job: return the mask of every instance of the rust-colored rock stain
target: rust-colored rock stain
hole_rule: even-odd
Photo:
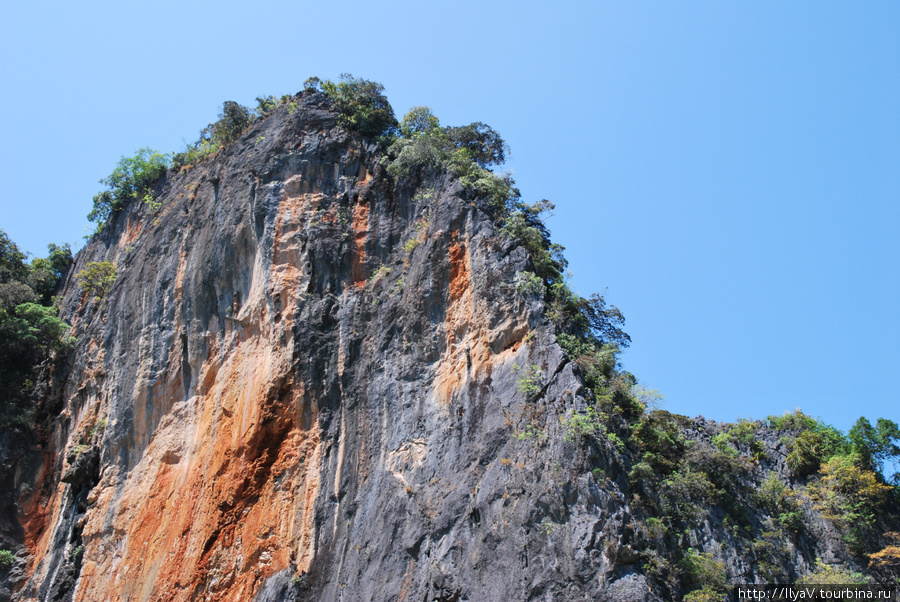
[[[354,284],[358,286],[364,285],[367,279],[367,257],[365,245],[369,227],[369,205],[361,200],[353,209],[352,223],[354,246],[354,251],[351,264],[351,279]]]
[[[471,260],[469,246],[459,240],[459,232],[450,232],[451,241],[449,248],[450,275],[448,286],[448,306],[444,323],[446,341],[435,382],[435,392],[437,399],[445,403],[450,401],[453,395],[467,380],[477,378],[479,374],[490,361],[490,352],[483,319],[476,306],[472,289]]]
[[[135,464],[120,483],[112,466],[103,476],[82,531],[84,561],[75,594],[75,600],[243,601],[253,599],[266,578],[283,569],[306,571],[315,553],[314,503],[319,491],[322,453],[315,401],[291,375],[291,348],[283,339],[293,317],[286,313],[278,324],[269,317],[268,298],[282,309],[296,303],[303,275],[298,223],[317,207],[320,196],[308,194],[284,198],[278,217],[269,286],[256,288],[241,309],[241,321],[226,321],[225,338],[208,335],[207,356],[200,359],[196,383],[187,400],[181,371],[173,368],[153,382],[145,379],[134,393],[134,433],[150,437]],[[45,517],[57,515],[63,483],[50,499],[42,501],[36,495],[25,508],[29,547],[41,558],[51,543]],[[175,302],[179,301],[188,259],[182,251],[175,285]],[[185,361],[179,344],[170,346],[168,366],[179,366]]]

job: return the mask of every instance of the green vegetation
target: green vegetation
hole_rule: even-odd
[[[122,157],[110,176],[99,181],[108,188],[93,197],[93,208],[88,215],[89,220],[97,223],[97,232],[104,228],[114,213],[123,209],[132,201],[139,201],[149,204],[154,202],[154,186],[167,171],[169,164],[168,155],[143,147],[132,157]]]
[[[825,463],[837,456],[852,456],[852,463],[860,468],[873,473],[882,473],[889,461],[900,457],[900,427],[893,421],[883,418],[877,419],[875,428],[864,416],[859,418],[847,435],[833,427],[795,410],[780,417],[769,416],[768,421],[770,427],[786,433],[782,438],[789,451],[786,461],[793,474],[798,477],[806,477],[819,471]],[[882,479],[889,476],[882,474]]]
[[[574,412],[569,415],[560,417],[561,424],[565,433],[564,437],[566,441],[572,442],[578,440],[579,437],[584,437],[601,433],[605,433],[604,421],[593,406],[589,406],[584,411],[578,412]]]
[[[802,526],[802,513],[796,495],[779,479],[775,473],[769,473],[762,482],[759,488],[755,493],[756,501],[771,514],[780,525],[792,532],[798,532]]]
[[[809,497],[814,501],[814,508],[843,528],[845,540],[855,552],[862,552],[862,542],[876,522],[876,517],[893,488],[882,483],[876,473],[858,466],[860,460],[854,455],[835,455],[822,466],[819,479],[808,486]]]
[[[724,563],[717,561],[708,553],[699,553],[693,549],[689,549],[679,563],[679,567],[686,579],[689,586],[697,588],[684,597],[685,602],[721,601],[729,588]]]
[[[705,507],[720,500],[719,492],[706,473],[688,465],[684,465],[663,481],[661,488],[661,509],[668,515],[684,523],[693,524],[705,514]]]
[[[900,438],[900,430],[895,422],[882,418],[878,419],[874,428],[866,418],[860,417],[848,433],[849,442],[862,467],[872,471],[882,472],[887,461],[900,457],[900,448],[896,443]]]
[[[519,373],[517,384],[519,390],[529,401],[539,394],[542,388],[541,381],[542,373],[539,365],[534,365],[527,366],[523,368],[517,364],[513,364],[513,371]]]
[[[759,460],[763,453],[763,443],[756,438],[757,425],[749,420],[739,420],[735,426],[713,437],[712,442],[714,447],[725,453],[737,457],[740,453],[737,447],[741,447],[748,450],[754,459]]]
[[[291,95],[286,95],[279,98],[272,96],[256,97],[257,107],[253,109],[233,101],[225,101],[216,121],[207,125],[201,132],[197,141],[188,145],[184,151],[174,154],[172,160],[172,168],[183,170],[213,154],[237,140],[246,129],[256,121],[268,115],[283,104],[291,103]],[[265,137],[257,137],[256,144],[262,142]]]
[[[861,573],[852,571],[839,565],[827,565],[817,558],[815,570],[807,575],[797,580],[795,584],[803,586],[822,585],[865,585],[870,583],[871,581]]]
[[[546,433],[544,431],[533,425],[526,425],[521,431],[517,432],[516,439],[524,441],[527,440],[542,439],[546,437]]]
[[[29,398],[38,367],[49,358],[68,349],[72,342],[67,334],[70,326],[58,318],[52,304],[52,294],[68,271],[73,258],[69,246],[48,245],[49,255],[46,259],[34,259],[30,264],[26,262],[26,257],[10,239],[4,231],[0,230],[0,431],[12,428],[25,428],[29,425],[32,409]]]
[[[350,74],[345,73],[340,75],[338,82],[311,77],[304,82],[304,91],[322,91],[331,99],[336,110],[341,113],[344,125],[368,137],[375,138],[387,143],[396,132],[398,125],[391,106],[384,94],[384,89],[381,84],[360,78],[355,78]]]
[[[90,431],[90,436],[94,437],[98,435],[102,436],[105,431],[107,424],[107,419],[99,419],[95,424]]]
[[[524,296],[535,295],[540,295],[542,298],[545,290],[544,284],[542,279],[532,272],[526,271],[521,271],[516,273],[513,284],[516,292]]]
[[[12,565],[15,561],[16,557],[11,551],[7,550],[0,550],[0,568],[6,568]]]
[[[91,262],[87,264],[86,268],[76,274],[76,278],[83,291],[90,296],[94,296],[97,300],[105,297],[111,289],[117,277],[116,269],[115,265],[107,261],[103,262]]]

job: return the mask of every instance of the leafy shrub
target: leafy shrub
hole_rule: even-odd
[[[98,299],[102,299],[111,289],[117,277],[115,265],[107,261],[101,262],[92,262],[88,263],[85,269],[76,274],[76,278],[82,290]]]
[[[402,249],[408,254],[412,253],[416,247],[421,243],[417,238],[411,238],[404,243]]]
[[[279,98],[270,95],[256,98],[257,107],[253,109],[233,101],[225,101],[218,115],[217,121],[209,124],[200,132],[200,136],[196,142],[187,145],[184,151],[174,154],[172,161],[172,168],[182,170],[213,154],[237,140],[244,131],[257,120],[268,115],[281,106],[287,104],[289,113],[293,112],[292,108],[297,108],[290,95],[284,95]]]
[[[526,271],[520,271],[515,274],[514,281],[514,287],[517,293],[525,296],[532,295],[538,295],[543,296],[545,289],[542,279],[532,272]]]
[[[632,439],[637,442],[642,452],[642,461],[664,474],[671,472],[682,458],[686,449],[686,445],[679,424],[679,419],[684,419],[663,410],[655,410],[644,416],[635,428]]]
[[[26,344],[42,352],[59,351],[67,347],[71,342],[66,334],[70,327],[56,316],[56,311],[51,307],[44,306],[34,303],[27,303],[17,306],[14,321],[17,331],[14,336]]]
[[[663,482],[661,490],[663,508],[674,517],[687,522],[692,522],[700,518],[704,512],[700,505],[706,505],[718,499],[718,493],[715,487],[704,472],[697,471],[688,466],[683,466],[677,471],[673,473]]]
[[[207,125],[200,133],[199,139],[194,144],[189,144],[185,150],[173,156],[172,165],[174,169],[182,169],[199,161],[216,152],[239,138],[242,132],[261,116],[273,111],[284,99],[277,101],[271,97],[257,97],[259,109],[253,110],[234,101],[225,101],[216,121]]]
[[[569,358],[577,363],[584,373],[585,380],[590,388],[606,382],[614,376],[616,366],[618,361],[617,356],[619,349],[613,345],[605,345],[598,347],[592,342],[584,340],[576,336],[560,332],[557,336],[557,342]]]
[[[522,430],[516,433],[516,439],[521,440],[544,439],[546,435],[545,431],[533,425],[526,425]]]
[[[447,128],[446,132],[457,148],[465,152],[467,158],[483,169],[493,165],[502,165],[505,161],[505,157],[508,147],[500,135],[490,127],[480,121],[464,126]]]
[[[647,389],[639,384],[637,384],[633,387],[631,392],[634,398],[638,400],[647,411],[659,410],[665,397],[663,393],[656,389]]]
[[[15,561],[16,557],[11,551],[7,550],[0,550],[0,568],[5,568],[11,566]]]
[[[800,409],[796,409],[793,413],[786,412],[781,416],[771,415],[767,417],[767,422],[769,427],[775,430],[784,431],[798,431],[808,430],[816,427],[818,423],[815,419],[803,413]]]
[[[412,139],[428,135],[432,135],[436,134],[440,127],[439,119],[432,112],[430,108],[422,106],[414,106],[404,116],[400,123],[399,128],[401,136]]]
[[[738,456],[740,452],[730,443],[730,440],[727,432],[721,432],[713,437],[711,441],[712,445],[721,452],[733,456]]]
[[[74,260],[70,245],[66,244],[60,246],[50,243],[48,247],[48,258],[35,258],[31,263],[31,269],[28,278],[28,283],[39,297],[44,305],[48,305],[51,299],[51,295],[65,276]]]
[[[184,151],[177,153],[173,156],[172,165],[174,169],[181,170],[200,161],[218,151],[221,148],[211,140],[201,138],[196,143],[187,145]]]
[[[814,507],[828,518],[849,527],[873,524],[880,508],[891,491],[891,487],[882,484],[874,472],[861,468],[857,464],[858,459],[851,455],[839,455],[833,457],[821,467],[819,480],[809,486],[808,491],[814,502]]]
[[[650,482],[654,479],[655,475],[653,468],[649,463],[642,461],[634,464],[628,474],[628,479],[631,483],[635,484],[641,481]]]
[[[598,412],[594,407],[588,406],[585,410],[571,413],[568,415],[560,417],[560,421],[565,434],[564,439],[569,442],[575,441],[582,437],[587,437],[607,432],[604,424],[606,417],[602,412]]]
[[[658,539],[663,538],[666,534],[666,525],[659,517],[648,517],[643,524],[643,529],[649,537]]]
[[[802,526],[802,512],[795,496],[778,477],[775,473],[769,473],[755,492],[754,496],[758,503],[771,513],[777,522],[783,527],[793,532],[798,532]]]
[[[410,131],[410,136],[397,139],[389,148],[389,154],[394,157],[388,166],[388,173],[395,177],[411,174],[414,169],[427,168],[447,169],[451,159],[455,151],[450,140],[439,132],[430,133],[426,135]]]
[[[750,452],[757,460],[762,453],[764,448],[762,442],[756,438],[756,424],[747,420],[739,420],[735,426],[714,436],[712,440],[713,445],[718,449],[723,452],[733,456],[740,455],[736,445],[749,449]]]
[[[719,591],[707,586],[690,592],[683,598],[684,602],[721,602],[723,599],[723,592]]]
[[[822,585],[866,585],[870,583],[869,579],[861,573],[852,571],[839,565],[827,565],[817,558],[816,563],[816,567],[812,572],[797,580],[794,584],[803,586]]]
[[[697,553],[694,549],[689,549],[679,563],[679,567],[685,575],[689,586],[702,588],[705,593],[697,595],[693,600],[720,600],[728,588],[727,576],[724,563],[716,560],[708,553]],[[708,597],[711,592],[719,597],[713,598]]]
[[[843,451],[846,447],[846,442],[841,433],[832,427],[818,423],[814,429],[802,431],[789,445],[790,452],[786,459],[786,464],[793,474],[798,477],[806,476],[818,471],[822,463],[835,454]]]
[[[528,400],[539,394],[542,388],[541,381],[541,370],[539,365],[531,365],[524,368],[517,364],[513,364],[512,369],[519,374],[517,381],[517,387],[521,393],[525,395]]]
[[[201,133],[201,139],[209,140],[220,147],[226,146],[236,140],[245,129],[256,119],[256,115],[247,107],[233,101],[225,101],[217,121],[207,126]]]
[[[267,116],[280,106],[291,101],[291,95],[284,95],[280,98],[270,95],[267,96],[257,97],[256,96],[257,106],[254,112],[256,116],[261,117]]]
[[[97,223],[97,231],[102,230],[114,213],[123,209],[128,203],[138,200],[149,203],[153,200],[152,190],[157,181],[164,175],[169,165],[169,156],[148,148],[142,148],[132,157],[122,157],[110,176],[99,181],[109,188],[94,196],[92,209],[88,216],[89,220]]]
[[[379,83],[359,78],[355,78],[350,74],[341,74],[338,84],[328,80],[320,80],[311,77],[307,82],[312,90],[318,87],[332,100],[336,109],[343,114],[343,123],[349,127],[358,131],[365,136],[376,138],[391,136],[396,130],[398,125],[391,106],[384,94],[384,87]]]

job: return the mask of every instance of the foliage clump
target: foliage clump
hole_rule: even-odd
[[[737,457],[740,453],[738,447],[748,450],[753,458],[759,460],[763,453],[763,444],[756,436],[756,424],[748,420],[742,419],[737,424],[713,437],[712,442],[714,447],[725,453]]]
[[[111,289],[117,277],[116,268],[114,264],[107,261],[101,262],[92,262],[88,263],[85,269],[76,274],[76,278],[83,291],[89,295],[97,299],[101,299],[105,297]]]
[[[814,507],[827,518],[842,526],[845,530],[845,540],[853,546],[858,546],[866,529],[875,524],[878,513],[883,504],[888,498],[892,488],[882,483],[877,474],[859,466],[858,456],[850,455],[837,455],[828,460],[821,468],[818,480],[809,485],[809,494],[814,503]]]
[[[52,307],[51,295],[65,276],[72,262],[70,246],[49,245],[50,256],[26,262],[27,257],[7,235],[0,229],[0,431],[12,428],[25,428],[29,423],[32,411],[29,398],[38,367],[48,359],[67,350],[73,341],[68,335],[69,325],[58,318],[56,309]]]
[[[774,472],[770,472],[761,483],[759,488],[755,493],[756,501],[773,516],[780,525],[792,532],[797,532],[801,529],[803,515],[796,494],[781,481]]]
[[[728,589],[727,577],[724,563],[716,560],[708,553],[699,553],[691,548],[687,552],[679,563],[679,568],[683,574],[689,587],[697,588],[687,594],[684,599],[687,602],[709,602],[722,600]]]
[[[819,559],[816,559],[816,567],[813,571],[797,580],[794,585],[809,586],[820,585],[825,586],[832,585],[866,585],[870,583],[870,579],[865,576],[861,573],[848,569],[843,566],[826,564]]]
[[[387,142],[396,132],[398,126],[393,110],[384,93],[383,85],[373,81],[354,77],[349,73],[339,75],[339,81],[322,80],[317,77],[309,78],[304,84],[304,91],[322,91],[331,99],[336,110],[342,114],[342,122],[348,127],[360,132],[362,135]]]
[[[99,182],[108,188],[94,196],[92,209],[88,216],[89,220],[97,223],[97,231],[102,230],[115,212],[120,211],[130,202],[139,201],[149,204],[154,202],[154,186],[166,172],[169,166],[169,156],[149,148],[141,148],[133,157],[122,157],[116,167],[110,175]]]

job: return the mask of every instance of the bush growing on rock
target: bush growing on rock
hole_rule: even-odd
[[[130,202],[139,200],[146,203],[153,203],[153,188],[156,183],[165,173],[169,165],[169,156],[149,148],[141,148],[133,157],[122,157],[110,176],[99,181],[108,188],[94,196],[92,209],[88,216],[89,220],[97,223],[97,231],[102,230],[115,212],[122,210]]]
[[[111,289],[117,277],[116,269],[115,265],[107,261],[102,262],[92,262],[88,263],[85,269],[76,274],[76,278],[83,291],[89,295],[93,295],[97,299],[101,299],[106,296]]]
[[[384,93],[384,87],[379,83],[359,78],[355,78],[349,73],[340,74],[339,82],[314,78],[307,79],[308,89],[316,90],[318,86],[333,102],[335,107],[343,116],[345,125],[358,131],[365,136],[380,138],[392,136],[396,131],[398,125],[393,110]]]

